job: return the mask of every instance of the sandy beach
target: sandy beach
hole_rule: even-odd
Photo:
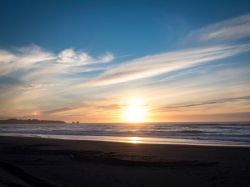
[[[250,148],[244,147],[226,147],[175,145],[161,145],[139,144],[117,143],[90,141],[59,140],[51,139],[29,138],[6,137],[0,137],[0,186],[250,186]]]

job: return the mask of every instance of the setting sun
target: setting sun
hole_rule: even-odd
[[[124,111],[124,117],[127,122],[135,123],[144,122],[145,122],[146,117],[147,115],[147,111],[143,103],[140,99],[132,99],[134,100],[130,100],[127,106]]]

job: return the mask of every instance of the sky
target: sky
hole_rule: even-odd
[[[172,122],[250,121],[250,1],[222,0],[198,1],[136,0],[118,1],[76,0],[72,1],[56,0],[50,1],[6,0],[0,0],[0,119],[15,118],[24,118],[51,119],[68,121],[93,122],[124,122],[123,113],[130,102],[134,100],[139,101],[147,113],[146,121],[150,122],[167,121]]]

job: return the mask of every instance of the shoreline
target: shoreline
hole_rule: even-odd
[[[169,139],[169,141],[166,141],[162,142],[159,140],[165,140],[168,138],[159,138],[139,137],[126,137],[106,136],[76,136],[81,138],[72,138],[73,136],[55,135],[33,135],[35,136],[29,135],[20,135],[22,134],[16,135],[2,135],[1,133],[0,137],[6,137],[21,138],[25,138],[46,139],[58,140],[79,141],[84,141],[105,142],[116,143],[135,144],[139,144],[160,145],[179,145],[196,146],[200,146],[221,147],[243,147],[250,148],[250,144],[244,143],[246,144],[233,144],[236,142],[232,142],[228,143],[229,141],[226,142],[229,144],[217,143],[190,143],[196,141],[198,140],[188,140],[186,141],[190,141],[189,143],[185,142],[180,142],[185,140],[186,139]],[[156,141],[147,141],[147,139],[152,139]],[[178,143],[177,140],[182,140]],[[202,141],[205,142],[205,140]]]

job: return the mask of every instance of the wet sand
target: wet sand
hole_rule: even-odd
[[[46,139],[34,138],[0,137],[0,186],[87,186],[146,186],[232,186],[250,186],[250,147],[238,147],[179,145],[162,145],[119,143],[90,141]]]

